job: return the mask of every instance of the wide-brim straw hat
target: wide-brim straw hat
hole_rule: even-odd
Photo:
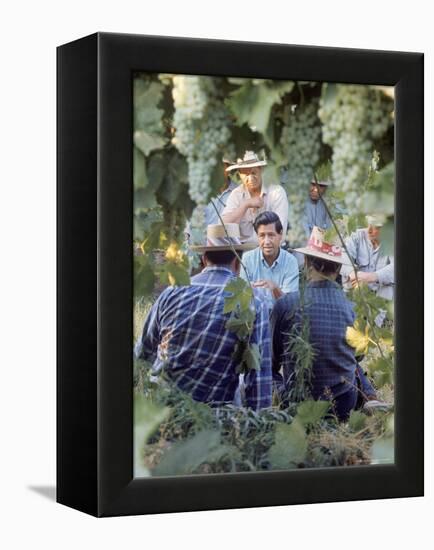
[[[243,159],[238,158],[236,163],[226,169],[227,172],[245,168],[250,168],[258,166],[266,166],[267,164],[266,159],[260,160],[259,157],[252,151],[246,151],[244,155]]]
[[[190,248],[192,251],[201,253],[209,251],[233,251],[234,249],[237,251],[247,251],[258,247],[256,243],[242,243],[240,237],[239,225],[235,223],[227,223],[223,226],[222,224],[211,224],[207,226],[206,244],[200,245],[191,245]]]
[[[385,217],[381,214],[374,214],[370,215],[366,215],[366,221],[368,225],[376,227],[381,227],[383,226],[385,221]]]
[[[338,264],[351,266],[352,264],[348,256],[340,246],[335,244],[327,243],[323,240],[324,232],[321,228],[314,226],[306,247],[294,249],[295,252],[298,252],[308,256],[315,257]]]

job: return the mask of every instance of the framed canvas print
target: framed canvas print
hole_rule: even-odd
[[[58,424],[57,501],[97,516],[106,516],[412,496],[423,495],[423,54],[97,33],[58,48]]]

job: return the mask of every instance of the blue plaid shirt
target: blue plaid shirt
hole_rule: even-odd
[[[354,324],[355,316],[352,304],[347,299],[338,284],[330,281],[325,280],[318,282],[311,282],[306,285],[304,298],[305,308],[305,315],[309,318],[310,340],[315,352],[312,373],[312,396],[317,399],[324,395],[324,389],[329,388],[335,397],[350,389],[350,385],[355,384],[355,371],[357,365],[353,348],[346,343],[346,328]],[[283,366],[283,380],[286,390],[290,389],[291,379],[294,369],[294,359],[288,355],[288,339],[286,335],[292,331],[297,333],[301,324],[300,303],[300,292],[294,292],[284,296],[277,300],[271,315],[272,333],[273,372],[274,378],[278,385],[282,380],[279,370]]]
[[[153,362],[153,371],[157,373],[164,369],[167,375],[182,389],[192,395],[193,399],[215,405],[233,402],[235,392],[238,386],[239,376],[236,372],[237,365],[232,356],[237,339],[236,335],[225,328],[225,324],[231,315],[223,314],[224,298],[229,294],[223,290],[227,283],[235,277],[231,270],[218,266],[206,268],[199,274],[191,278],[191,286],[171,287],[164,290],[152,307],[144,325],[139,353],[139,357]],[[245,375],[246,405],[257,410],[271,405],[272,374],[271,369],[271,349],[268,312],[262,293],[255,291],[255,301],[256,317],[251,343],[258,343],[261,355],[261,362],[259,371],[251,370]]]

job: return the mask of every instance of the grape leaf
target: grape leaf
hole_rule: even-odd
[[[144,466],[142,462],[142,455],[144,447],[151,435],[155,432],[158,427],[167,417],[170,411],[169,408],[156,405],[147,399],[141,394],[136,393],[134,397],[134,471],[135,477],[144,477],[149,475],[148,471]]]
[[[152,474],[156,476],[179,475],[184,475],[193,473],[200,465],[206,462],[214,462],[234,451],[231,447],[220,444],[220,432],[212,430],[205,430],[198,433],[189,439],[175,443],[163,456],[162,460],[153,471]]]
[[[152,264],[147,256],[143,255],[134,256],[134,296],[148,296],[153,292],[155,283],[155,277]]]
[[[330,407],[330,402],[318,400],[319,401],[311,400],[306,400],[299,405],[297,409],[297,414],[296,418],[300,421],[303,426],[314,425],[320,421],[325,415]]]
[[[225,326],[227,330],[233,332],[241,339],[246,338],[250,332],[253,322],[255,318],[255,312],[250,309],[248,309],[237,315],[232,315],[230,319],[226,322]]]
[[[253,295],[252,289],[248,283],[239,277],[232,280],[225,286],[225,291],[232,293],[232,296],[225,296],[223,313],[229,313],[235,311],[239,307],[241,312],[249,308]]]
[[[275,442],[270,449],[268,456],[270,462],[273,469],[288,469],[297,467],[305,458],[307,451],[307,443],[305,431],[302,423],[295,418],[291,424],[277,423],[276,428]]]
[[[261,357],[258,344],[248,344],[245,349],[243,354],[242,361],[245,366],[245,371],[253,370],[260,371],[260,363]]]

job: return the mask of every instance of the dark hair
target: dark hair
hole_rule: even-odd
[[[279,217],[275,212],[270,211],[266,211],[259,214],[256,218],[253,225],[253,226],[257,234],[259,226],[264,225],[268,225],[273,224],[275,225],[275,229],[277,233],[282,233],[283,230],[281,221]]]
[[[203,255],[209,262],[215,265],[230,265],[236,257],[235,253],[230,250],[228,251],[206,251]],[[242,258],[242,252],[237,250],[238,255]]]
[[[339,273],[342,264],[331,261],[316,257],[306,255],[306,259],[308,267],[313,267],[317,272],[325,274],[325,275],[330,274],[334,274]]]

